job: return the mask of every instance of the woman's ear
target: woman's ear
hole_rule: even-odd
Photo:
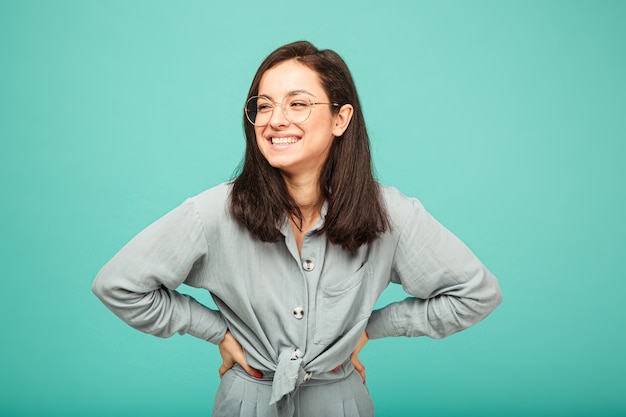
[[[349,124],[351,120],[354,110],[352,104],[346,104],[341,107],[339,111],[334,117],[334,124],[332,133],[336,137],[342,136]]]

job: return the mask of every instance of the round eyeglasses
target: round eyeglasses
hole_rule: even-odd
[[[309,97],[302,95],[289,95],[283,99],[282,103],[274,102],[266,96],[253,96],[248,99],[244,110],[247,120],[255,126],[265,126],[270,122],[275,106],[279,105],[286,119],[292,123],[301,123],[307,120],[310,116],[312,107],[316,105],[330,105],[336,107],[340,105],[336,103],[329,103],[315,102],[311,101]]]

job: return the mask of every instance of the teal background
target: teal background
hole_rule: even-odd
[[[240,112],[253,74],[264,57],[281,44],[304,38],[342,54],[353,72],[368,121],[378,179],[420,199],[438,219],[464,240],[500,279],[504,304],[477,327],[443,340],[395,338],[369,342],[361,356],[368,369],[368,383],[379,416],[626,415],[625,257],[626,24],[626,1],[320,1],[310,2],[90,1],[22,1],[0,0],[0,167],[2,198],[0,222],[0,318],[2,325],[0,416],[207,416],[218,381],[219,354],[215,346],[185,335],[163,340],[134,331],[111,314],[90,292],[91,281],[101,266],[132,236],[187,197],[232,177],[244,149]],[[399,288],[389,288],[380,304],[405,297]],[[208,295],[189,289],[199,299],[210,304]]]

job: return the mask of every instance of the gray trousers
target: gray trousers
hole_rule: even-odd
[[[362,382],[360,375],[356,372],[352,372],[345,379],[330,381],[311,380],[299,386],[286,400],[269,406],[272,380],[258,380],[250,376],[237,365],[223,376],[215,397],[212,417],[374,417],[374,409],[372,401],[366,386]]]

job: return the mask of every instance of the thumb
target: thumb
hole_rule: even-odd
[[[220,379],[221,379],[228,370],[232,368],[232,364],[231,366],[228,366],[224,363],[222,363],[218,370]]]

